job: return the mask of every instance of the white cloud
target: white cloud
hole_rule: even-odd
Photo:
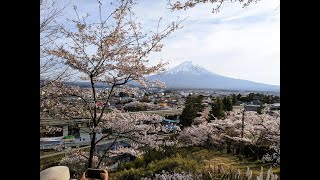
[[[180,11],[172,12],[167,9],[167,0],[161,0],[151,1],[149,0],[138,0],[138,4],[134,8],[138,20],[147,31],[156,29],[159,18],[163,17],[162,27],[171,22],[176,20],[179,15],[180,19],[188,17],[183,23],[184,28],[175,32],[168,38],[163,41],[165,46],[162,52],[150,55],[150,64],[155,64],[160,58],[170,63],[168,68],[173,67],[186,60],[190,60],[205,67],[215,73],[235,78],[243,79],[270,84],[280,85],[280,19],[279,0],[263,0],[246,8],[242,8],[238,3],[226,4],[218,14],[212,14],[212,5],[208,4],[200,5],[186,11]],[[85,12],[97,12],[97,5],[95,1],[88,1],[84,0],[76,1],[71,1],[77,5],[82,14]],[[70,16],[74,12],[70,10]],[[98,18],[94,16],[91,18]]]
[[[270,1],[264,0],[247,8],[242,8],[237,4],[229,4],[223,8],[221,12],[217,14],[211,14],[212,5],[202,5],[186,11],[181,11],[172,13],[164,8],[161,10],[156,10],[159,6],[150,6],[141,13],[148,23],[153,19],[164,17],[173,21],[178,14],[182,17],[190,16],[184,23],[184,28],[178,31],[171,37],[164,41],[165,47],[161,53],[150,56],[151,62],[155,62],[160,58],[170,62],[169,68],[173,67],[186,60],[191,60],[195,63],[203,66],[215,73],[231,77],[250,80],[263,83],[280,85],[280,18],[279,11],[274,11],[279,5],[279,1]]]

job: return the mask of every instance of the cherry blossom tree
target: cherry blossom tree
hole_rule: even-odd
[[[158,29],[154,32],[145,34],[140,24],[136,22],[132,8],[136,2],[132,0],[117,0],[110,3],[113,8],[109,16],[102,15],[103,5],[98,1],[98,10],[99,18],[98,22],[93,22],[88,19],[90,15],[80,16],[75,6],[74,8],[78,18],[67,21],[75,25],[75,29],[62,26],[59,31],[65,39],[67,39],[66,43],[58,47],[50,47],[46,48],[46,53],[50,55],[64,60],[66,66],[76,71],[81,79],[89,81],[91,86],[89,89],[83,89],[67,86],[62,83],[56,83],[56,86],[47,89],[41,94],[56,98],[47,98],[42,104],[43,116],[50,118],[57,116],[70,120],[75,119],[86,119],[90,122],[91,140],[90,151],[88,155],[88,167],[93,167],[96,154],[95,147],[97,143],[113,134],[115,137],[114,142],[121,137],[127,138],[139,144],[138,148],[143,143],[155,148],[159,146],[159,141],[157,141],[157,135],[147,135],[147,131],[151,128],[155,129],[154,124],[159,123],[162,117],[153,115],[145,115],[141,113],[122,113],[119,111],[106,112],[110,98],[118,92],[124,92],[133,90],[126,84],[131,81],[137,81],[144,87],[158,82],[150,82],[146,80],[145,76],[163,71],[166,64],[161,62],[153,66],[148,66],[148,57],[151,52],[160,52],[163,46],[160,42],[174,31],[180,28],[181,19],[172,23],[162,30]],[[96,140],[96,133],[100,132],[104,128],[112,129],[112,133],[106,135],[99,140]],[[99,93],[96,87],[97,82],[103,83],[109,87]],[[106,152],[99,159],[97,166],[102,167]],[[97,106],[98,99],[105,103],[100,111]],[[77,99],[74,103],[68,103],[68,97]],[[141,122],[152,121],[149,125],[141,126]],[[158,27],[161,21],[161,18],[158,23]]]
[[[59,18],[63,17],[65,9],[68,5],[67,3],[64,4],[55,0],[40,0],[40,77],[43,81],[40,88],[44,86],[49,85],[53,81],[59,80],[65,78],[66,78],[70,75],[68,71],[67,67],[63,67],[63,60],[53,56],[49,55],[46,51],[47,47],[51,47],[56,45],[58,40],[61,38],[61,34],[59,31],[62,25],[58,20]]]
[[[59,99],[53,98],[52,90],[56,89],[56,87],[61,85],[60,82],[62,80],[66,80],[70,75],[69,68],[63,65],[64,61],[57,57],[51,55],[46,52],[47,48],[56,46],[59,39],[61,39],[61,34],[58,30],[61,28],[62,24],[58,22],[58,19],[64,16],[65,9],[68,5],[67,3],[63,4],[62,1],[50,0],[40,0],[40,113],[41,119],[49,119],[48,115],[54,116],[56,111],[52,111],[52,106],[58,104]],[[45,126],[47,127],[41,127],[40,130],[47,133],[51,133],[56,132],[62,130],[55,127]],[[59,113],[55,115],[59,116]]]
[[[212,13],[218,13],[225,3],[238,3],[242,5],[242,7],[246,7],[250,5],[252,3],[256,3],[261,0],[185,0],[182,2],[175,0],[172,4],[171,0],[168,0],[168,5],[169,5],[171,10],[187,10],[187,9],[195,7],[196,5],[208,3],[212,4],[214,6],[212,10]]]
[[[178,136],[178,139],[186,146],[211,145],[215,146],[219,149],[227,148],[227,152],[231,152],[234,148],[239,148],[239,144],[243,143],[245,145],[252,145],[255,149],[251,149],[258,158],[260,154],[259,149],[262,147],[266,147],[271,150],[277,154],[271,155],[266,155],[264,159],[266,160],[270,160],[270,156],[274,156],[279,162],[280,158],[280,118],[277,114],[271,115],[265,113],[263,114],[259,114],[255,112],[244,112],[244,123],[242,123],[243,113],[239,110],[232,110],[229,114],[225,119],[221,120],[215,120],[209,123],[205,122],[196,126],[192,126],[184,129]]]

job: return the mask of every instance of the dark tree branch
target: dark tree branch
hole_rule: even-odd
[[[96,168],[99,168],[100,165],[106,156],[106,155],[110,148],[114,145],[118,138],[119,137],[116,137],[111,145],[105,150],[103,155],[100,160]]]

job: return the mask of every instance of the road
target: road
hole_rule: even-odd
[[[41,156],[40,155],[40,159],[41,159],[54,156],[66,153],[64,150],[63,152],[59,152],[45,155]],[[97,144],[99,145],[111,143],[115,140],[113,139],[109,140],[101,141]],[[84,149],[90,147],[90,145],[87,146],[76,148],[73,150],[79,150]],[[122,141],[126,139],[124,138],[120,139],[117,141]],[[88,143],[90,144],[90,142]]]
[[[64,152],[59,152],[45,155],[41,156],[40,155],[40,159],[41,159],[54,156],[66,153],[63,151]],[[115,140],[113,139],[109,139],[111,140],[104,140],[98,143],[98,145],[101,145],[111,143]],[[74,149],[77,150],[84,149],[90,147],[90,145],[87,145],[87,146],[76,148]],[[163,138],[173,135],[171,134],[164,134],[162,135],[159,136]],[[117,140],[117,142],[124,141],[128,140],[125,138],[121,138]],[[87,143],[90,144],[90,142]],[[79,144],[78,145],[79,147]]]
[[[90,141],[84,141],[68,142],[52,141],[48,141],[50,142],[41,142],[40,145],[40,150],[48,149],[52,149],[60,147],[74,147],[79,146],[90,145]]]
[[[40,121],[40,125],[43,126],[50,125],[48,126],[61,125],[65,125],[76,124],[87,123],[91,120],[85,119],[71,120],[55,119],[51,119],[49,120],[42,120]],[[151,114],[166,115],[181,115],[182,111],[182,109],[176,109],[172,110],[163,110],[145,111],[139,111],[139,112]],[[131,113],[138,113],[136,112],[128,112]]]

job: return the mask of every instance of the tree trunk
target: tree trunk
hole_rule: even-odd
[[[231,143],[227,143],[227,153],[231,153]]]
[[[93,162],[93,154],[95,150],[95,144],[96,140],[95,142],[96,138],[96,132],[93,132],[91,141],[90,152],[88,166],[88,168],[92,168]]]
[[[90,78],[90,79],[92,91],[94,103],[94,109],[93,109],[94,111],[92,120],[93,122],[92,138],[91,140],[90,153],[89,157],[88,168],[92,168],[93,162],[93,154],[95,150],[96,134],[96,132],[94,130],[97,125],[97,120],[96,122],[97,114],[97,109],[96,102],[97,104],[96,97],[95,87],[94,85],[93,76],[91,73]],[[101,110],[104,111],[104,110],[105,109]]]
[[[240,154],[240,150],[239,145],[236,149],[236,155],[239,155]]]

